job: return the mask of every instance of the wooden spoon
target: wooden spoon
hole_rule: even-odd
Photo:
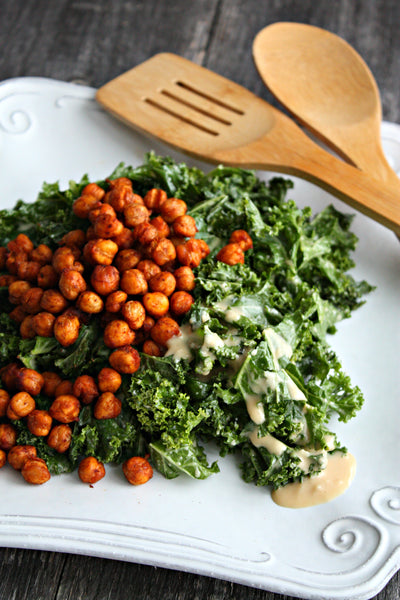
[[[382,113],[378,87],[370,70],[358,53],[346,42],[336,35],[314,26],[297,23],[282,22],[270,25],[259,32],[253,44],[253,56],[260,75],[271,92],[297,120],[340,156],[376,178],[395,187],[400,191],[400,180],[388,163],[383,152],[380,133]]]
[[[287,116],[242,87],[210,71],[176,55],[163,53],[155,56],[100,88],[96,95],[98,102],[123,122],[150,136],[155,137],[188,154],[209,162],[249,168],[270,170],[301,177],[322,187],[362,212],[400,234],[400,204],[393,189],[383,186],[366,174],[331,155],[316,144]]]

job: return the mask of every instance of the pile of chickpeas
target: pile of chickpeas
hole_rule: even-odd
[[[78,420],[82,404],[94,404],[93,414],[96,419],[116,418],[121,412],[121,401],[116,395],[121,383],[121,375],[135,373],[140,365],[140,352],[159,357],[166,352],[168,339],[180,334],[179,321],[192,307],[195,278],[193,270],[210,252],[204,240],[195,238],[197,231],[195,220],[187,212],[186,203],[179,198],[171,198],[161,189],[151,189],[142,197],[135,193],[128,177],[107,181],[107,190],[94,183],[87,184],[73,204],[73,211],[80,219],[87,219],[88,228],[69,231],[60,241],[55,251],[45,244],[34,245],[26,235],[21,233],[5,247],[0,247],[0,271],[6,271],[0,278],[0,286],[8,286],[9,301],[15,307],[8,315],[18,323],[22,339],[54,336],[63,347],[69,347],[77,341],[81,325],[89,322],[92,315],[98,315],[103,329],[104,344],[110,349],[109,366],[101,370],[96,377],[82,375],[72,382],[53,372],[40,373],[13,362],[1,370],[0,417],[7,417],[10,422],[0,424],[0,467],[7,461],[30,483],[42,484],[51,477],[45,461],[37,456],[35,446],[16,446],[17,433],[11,422],[24,418],[30,433],[45,438],[50,447],[61,453],[68,451],[72,435],[71,424]],[[244,252],[253,246],[250,236],[244,230],[237,230],[217,255],[217,259],[231,265],[244,262]],[[151,466],[144,457],[131,457],[122,467],[129,483],[142,484],[152,476]],[[86,457],[79,465],[78,472],[82,481],[93,484],[105,475],[104,465],[94,457]],[[36,409],[35,396],[42,393],[53,400],[48,411]]]

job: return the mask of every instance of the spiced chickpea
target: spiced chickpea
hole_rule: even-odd
[[[37,452],[35,446],[31,445],[14,445],[9,451],[7,457],[8,463],[16,470],[21,470],[24,465],[26,461],[37,456]]]
[[[55,270],[57,274],[61,274],[64,269],[71,267],[73,267],[75,261],[79,257],[74,253],[73,249],[67,246],[61,246],[54,252],[52,260],[52,265]]]
[[[134,238],[133,231],[127,227],[123,227],[121,231],[117,236],[113,236],[112,241],[116,243],[119,249],[127,249],[132,248],[134,242]]]
[[[122,468],[123,468],[123,472],[128,482],[133,485],[140,485],[145,483],[151,479],[153,475],[153,470],[148,460],[142,457],[132,457],[124,462]]]
[[[180,329],[178,323],[173,319],[169,317],[162,317],[155,323],[150,332],[150,335],[153,340],[154,341],[162,346],[166,346],[169,339],[174,336],[180,335]]]
[[[177,316],[181,316],[187,313],[190,309],[194,301],[194,299],[192,295],[185,291],[177,291],[171,296],[170,301],[170,307],[173,314]]]
[[[231,235],[229,241],[231,243],[239,243],[243,251],[247,251],[253,247],[253,243],[251,238],[249,234],[244,230],[235,230]]]
[[[18,278],[16,275],[4,274],[2,275],[0,275],[0,287],[9,287],[10,284],[15,281],[19,279]]]
[[[128,297],[127,293],[122,290],[118,290],[108,295],[106,301],[105,305],[106,311],[112,313],[116,313],[120,312]]]
[[[77,230],[72,230],[66,233],[61,239],[59,243],[61,245],[70,247],[74,248],[75,247],[82,248],[86,241],[86,232],[80,229],[75,229]]]
[[[153,261],[149,259],[143,259],[138,263],[137,267],[143,274],[147,282],[156,274],[161,272],[161,268]]]
[[[244,251],[239,243],[228,243],[218,252],[216,256],[216,260],[232,266],[239,263],[243,264],[245,259],[244,256]]]
[[[59,290],[53,289],[46,289],[43,294],[41,298],[40,305],[43,310],[50,313],[55,314],[59,313],[66,309],[68,305],[68,301]]]
[[[41,300],[44,292],[42,288],[38,287],[32,287],[26,291],[22,298],[21,305],[22,309],[27,313],[31,314],[35,314],[39,312],[41,308]]]
[[[98,375],[98,388],[102,393],[107,392],[115,393],[120,387],[122,383],[122,379],[120,374],[114,369],[107,367],[101,369]]]
[[[30,282],[35,282],[42,265],[35,261],[26,261],[22,262],[18,265],[17,274],[18,278],[26,280]]]
[[[51,429],[52,423],[52,418],[48,411],[44,410],[35,409],[27,416],[26,420],[27,426],[30,432],[34,435],[40,437],[44,437],[48,435]]]
[[[147,208],[153,211],[158,212],[163,203],[167,200],[167,195],[165,191],[157,188],[153,188],[148,191],[144,197],[144,203]]]
[[[143,246],[147,246],[159,238],[158,230],[154,226],[147,222],[143,222],[135,226],[133,230],[134,238]]]
[[[85,405],[90,404],[93,400],[99,396],[99,390],[97,385],[93,377],[87,374],[85,375],[78,376],[73,385],[72,393]]]
[[[79,415],[81,406],[78,398],[72,394],[64,394],[66,395],[57,396],[49,408],[49,412],[52,418],[62,423],[70,423],[78,420]]]
[[[121,374],[131,374],[135,372],[139,369],[140,365],[140,356],[136,349],[129,346],[124,346],[119,348],[118,348],[111,353],[109,360],[111,367]]]
[[[143,204],[137,203],[131,203],[125,207],[123,211],[125,226],[129,228],[133,228],[137,225],[150,221],[150,212]]]
[[[40,263],[42,265],[50,264],[53,256],[53,252],[50,247],[45,244],[40,244],[30,252],[29,256],[30,260]]]
[[[49,264],[42,266],[39,270],[37,277],[37,285],[43,289],[50,289],[55,287],[58,281],[58,275],[53,266]]]
[[[95,222],[100,216],[108,215],[114,219],[118,218],[116,212],[110,204],[106,203],[99,202],[90,212],[88,217],[93,226]]]
[[[172,230],[175,235],[185,237],[193,237],[198,232],[197,228],[196,223],[194,218],[189,215],[183,215],[178,217],[173,221],[172,226]]]
[[[105,345],[109,348],[114,349],[123,346],[129,345],[133,343],[135,339],[135,335],[134,331],[130,328],[127,322],[123,320],[115,319],[106,325],[103,335]]]
[[[106,239],[114,237],[120,234],[124,228],[123,223],[118,219],[109,214],[105,213],[106,214],[100,214],[95,220],[93,224],[95,233],[97,237]]]
[[[49,397],[54,397],[56,390],[57,386],[61,383],[62,379],[60,375],[54,372],[50,372],[46,371],[47,372],[42,372],[43,382],[43,387],[42,389],[44,394]]]
[[[115,265],[117,269],[121,272],[131,269],[136,267],[142,258],[142,254],[138,251],[134,249],[122,249],[117,255],[115,259]]]
[[[19,370],[17,377],[17,388],[21,391],[27,392],[33,396],[38,395],[41,391],[43,387],[44,383],[44,379],[42,375],[37,371],[33,369],[27,368],[23,368]]]
[[[59,288],[61,292],[66,299],[71,301],[76,299],[81,292],[85,291],[87,286],[86,282],[84,278],[78,271],[71,269],[64,269],[60,275],[59,284]]]
[[[167,271],[163,271],[154,275],[149,281],[149,286],[152,292],[163,292],[166,296],[170,296],[174,291],[176,287],[176,281],[175,276],[171,273]]]
[[[56,319],[55,315],[49,312],[45,311],[41,311],[32,317],[32,327],[35,335],[38,335],[42,337],[52,337],[54,332],[54,327]]]
[[[56,318],[54,324],[54,336],[57,340],[63,347],[67,347],[73,344],[78,339],[80,326],[79,318],[76,316],[63,313]]]
[[[8,290],[9,300],[11,304],[17,305],[21,303],[23,298],[27,291],[31,288],[31,284],[27,281],[21,280],[17,280],[10,283]]]
[[[10,395],[9,394],[6,390],[2,389],[0,389],[0,417],[2,417],[6,415],[7,407],[10,399]]]
[[[91,314],[96,314],[101,313],[104,307],[104,303],[101,297],[96,293],[92,291],[83,291],[78,297],[76,301],[76,307],[80,310],[86,313]]]
[[[21,264],[28,261],[28,254],[20,249],[15,251],[10,251],[6,258],[6,266],[5,264],[7,270],[10,274],[17,275],[18,269]],[[22,280],[25,278],[21,277],[19,278]]]
[[[134,194],[132,189],[132,185],[120,185],[113,188],[107,193],[105,198],[105,202],[109,203],[114,208],[116,212],[120,213],[124,211],[126,207],[134,203],[140,203],[141,197]]]
[[[40,485],[46,482],[51,478],[50,473],[46,464],[44,460],[38,457],[34,457],[27,460],[24,464],[21,470],[21,474],[27,482],[33,484]]]
[[[94,269],[92,273],[91,279],[91,283],[94,289],[98,294],[103,295],[107,295],[118,289],[120,281],[120,275],[116,267],[109,265],[97,265]]]
[[[105,475],[105,470],[104,465],[93,456],[90,456],[83,459],[80,463],[78,469],[78,475],[82,482],[86,483],[93,484],[102,479]]]
[[[171,241],[167,238],[161,238],[155,246],[152,251],[151,256],[155,263],[160,266],[163,266],[172,261],[176,258],[177,253],[175,247]]]
[[[21,250],[29,254],[33,250],[34,246],[33,242],[30,239],[26,234],[20,233],[12,240],[6,245],[10,251],[16,251]]]
[[[4,423],[0,425],[0,449],[5,451],[9,451],[12,447],[16,445],[16,441],[17,435],[15,427],[10,424]]]
[[[147,292],[148,288],[148,285],[144,275],[139,269],[128,269],[122,273],[120,285],[121,289],[129,295],[141,295]]]
[[[170,234],[170,228],[168,224],[166,222],[161,216],[162,215],[158,215],[158,216],[152,219],[151,218],[150,224],[157,229],[160,238],[163,237],[168,237]]]
[[[17,390],[17,386],[18,374],[21,368],[20,364],[14,363],[10,363],[4,367],[0,370],[1,380],[4,386],[9,392]]]
[[[116,243],[110,239],[95,239],[90,241],[84,246],[83,253],[84,259],[91,265],[101,264],[104,265],[111,265],[119,249]]]
[[[73,395],[73,382],[72,382],[68,380],[61,380],[59,384],[56,386],[54,395],[57,399],[58,396],[67,395]]]
[[[161,317],[165,316],[169,309],[169,301],[167,296],[161,292],[148,292],[143,297],[143,304],[145,308],[147,313],[151,316],[157,319]]]
[[[98,398],[94,407],[94,417],[99,420],[115,418],[121,413],[122,405],[121,400],[115,396],[112,392],[104,392]]]
[[[192,240],[188,240],[188,241],[184,243],[177,246],[176,250],[178,261],[184,266],[192,268],[198,267],[202,259],[201,249],[188,243]]]
[[[22,339],[32,339],[36,334],[33,323],[34,319],[34,315],[27,315],[20,324],[20,334]]]
[[[180,199],[174,198],[169,198],[161,205],[160,210],[161,215],[167,223],[172,223],[177,218],[184,215],[187,210],[187,206],[185,202]]]
[[[185,291],[189,292],[193,290],[195,286],[195,276],[192,270],[189,266],[182,266],[174,271],[174,275],[176,282],[176,289]]]
[[[152,356],[158,357],[163,356],[164,352],[161,346],[152,340],[148,339],[143,342],[142,351],[146,354]]]
[[[95,183],[89,183],[84,187],[82,191],[82,195],[88,194],[89,195],[93,196],[99,200],[101,201],[104,197],[105,195],[105,191],[102,187]]]
[[[18,324],[20,325],[24,319],[27,315],[27,313],[23,310],[21,306],[17,306],[9,313],[9,317],[13,320]]]
[[[92,194],[85,193],[75,200],[73,204],[72,209],[75,215],[81,218],[88,218],[90,212],[93,208],[99,204],[99,198]]]
[[[155,319],[149,315],[146,315],[145,319],[142,326],[142,331],[145,337],[149,335],[150,331],[154,325],[155,323]]]
[[[63,453],[67,451],[70,446],[72,437],[72,431],[69,425],[65,424],[61,424],[53,427],[50,432],[47,438],[47,444],[52,448],[58,452]]]
[[[36,404],[34,399],[29,393],[22,391],[24,392],[18,392],[11,397],[8,406],[7,411],[7,415],[10,418],[14,418],[15,415],[18,419],[26,416],[35,409]]]
[[[1,449],[0,450],[0,468],[1,468],[6,464],[7,460],[7,455],[5,451]]]

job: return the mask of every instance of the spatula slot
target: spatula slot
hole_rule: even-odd
[[[174,94],[167,90],[162,90],[161,93],[165,96],[190,108],[222,124],[230,126],[232,122],[225,119],[204,109],[197,105],[186,100],[181,97]]]
[[[201,90],[197,89],[190,84],[188,84],[182,81],[176,81],[175,84],[192,93],[211,102],[232,112],[239,115],[245,115],[244,111],[232,105],[225,102],[220,99],[210,95],[206,93]]]
[[[213,136],[218,136],[219,132],[206,127],[201,124],[194,121],[186,117],[181,114],[170,109],[166,107],[154,100],[150,98],[145,98],[144,101],[148,104],[155,108],[160,110],[190,125],[204,132]]]

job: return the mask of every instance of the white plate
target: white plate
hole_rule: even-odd
[[[149,484],[137,488],[127,485],[119,468],[108,468],[106,477],[91,488],[79,482],[76,473],[52,478],[45,486],[30,487],[8,466],[1,471],[0,520],[0,543],[5,546],[54,550],[100,556],[190,571],[290,595],[307,598],[366,599],[376,595],[400,566],[400,391],[399,378],[400,318],[399,299],[400,245],[392,233],[363,216],[357,214],[353,228],[360,238],[354,275],[377,285],[377,289],[351,319],[341,323],[332,343],[348,373],[365,394],[365,404],[359,416],[347,425],[335,425],[340,438],[357,458],[358,468],[354,483],[344,495],[327,504],[297,511],[278,507],[271,500],[269,490],[243,483],[232,458],[220,459],[221,473],[201,482],[183,478],[169,481],[156,474]],[[0,183],[2,207],[11,207],[19,197],[33,202],[43,182],[59,181],[63,188],[87,172],[92,180],[106,178],[120,161],[135,165],[141,164],[147,149],[187,160],[159,144],[151,143],[113,120],[94,103],[94,89],[44,79],[25,78],[6,81],[0,85]],[[296,178],[294,191],[290,195],[301,205],[310,205],[317,211],[333,200],[318,188]],[[383,141],[395,168],[400,169],[400,126],[383,124]],[[338,208],[349,212],[345,205],[333,199]]]

